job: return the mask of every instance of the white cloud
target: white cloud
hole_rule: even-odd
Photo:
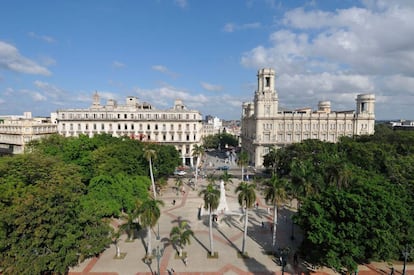
[[[216,85],[204,82],[202,82],[200,83],[203,88],[204,89],[208,91],[220,91],[224,88],[222,86],[218,85]]]
[[[42,75],[51,75],[51,72],[45,67],[39,65],[33,61],[21,55],[17,49],[17,48],[10,44],[0,41],[0,68],[17,72],[29,74]]]
[[[177,77],[178,75],[178,74],[174,72],[169,70],[166,66],[162,65],[153,65],[151,68],[156,71],[163,73],[172,77]]]
[[[240,25],[233,23],[226,23],[223,28],[222,30],[225,32],[232,32],[240,30],[255,29],[262,27],[260,22],[254,22],[252,23],[240,24]]]
[[[125,64],[121,62],[117,61],[113,61],[112,66],[115,68],[121,68],[125,67]]]
[[[268,43],[259,45],[244,53],[241,59],[241,64],[246,67],[254,68],[271,67],[275,69],[278,76],[276,87],[279,92],[279,97],[286,97],[279,101],[293,107],[301,107],[310,103],[317,104],[317,100],[331,100],[334,108],[335,104],[338,109],[354,108],[354,98],[357,93],[374,92],[376,96],[378,105],[376,109],[379,116],[393,113],[385,103],[392,100],[391,95],[396,95],[410,102],[414,102],[414,65],[414,2],[400,1],[373,1],[366,0],[363,7],[354,7],[327,12],[322,10],[299,8],[286,12],[277,30],[270,34]]]
[[[181,8],[186,8],[188,4],[187,1],[188,0],[174,0],[174,3],[180,7]]]
[[[45,96],[39,92],[38,91],[34,91],[26,89],[23,89],[19,91],[19,92],[30,97],[32,100],[36,102],[45,101],[47,100],[46,96]]]
[[[44,35],[40,35],[33,32],[29,32],[28,35],[33,38],[41,40],[48,43],[53,43],[57,41],[52,37]]]
[[[65,96],[68,93],[62,89],[55,86],[49,83],[37,80],[35,82],[34,80],[34,85],[38,88],[49,97],[54,99]]]

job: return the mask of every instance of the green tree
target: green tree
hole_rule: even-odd
[[[231,175],[225,170],[221,176],[220,174],[220,179],[223,180],[225,187],[228,183],[232,183]]]
[[[213,211],[214,211],[218,208],[220,196],[220,191],[216,189],[212,183],[209,183],[205,189],[199,192],[199,196],[202,196],[204,201],[204,208],[209,211],[209,229],[210,249],[210,253],[213,257],[214,253],[213,235],[212,228],[212,217]]]
[[[264,194],[266,202],[273,204],[273,224],[272,247],[276,248],[277,216],[277,209],[285,202],[287,198],[286,185],[286,181],[277,177],[276,175],[273,175],[271,179],[265,182]]]
[[[251,208],[256,201],[255,184],[251,183],[251,184],[244,182],[242,182],[236,187],[235,192],[238,193],[238,201],[242,208],[244,208],[245,214],[244,234],[241,252],[244,256],[245,252],[245,245],[247,237],[248,214],[248,209]]]
[[[192,156],[197,158],[196,163],[195,183],[195,189],[197,188],[198,178],[198,170],[200,165],[200,161],[204,152],[204,147],[196,144],[196,145],[193,146],[192,152]]]
[[[66,273],[68,269],[84,259],[95,255],[103,251],[110,242],[110,228],[102,220],[86,211],[79,202],[86,190],[81,180],[81,175],[77,166],[66,164],[54,157],[37,154],[17,156],[0,160],[2,168],[22,165],[17,169],[22,171],[24,175],[15,170],[1,178],[0,183],[1,192],[0,199],[0,264],[3,268],[5,274],[25,274]]]
[[[161,215],[161,213],[160,206],[164,206],[164,202],[160,200],[154,199],[147,199],[141,204],[138,210],[138,214],[140,223],[142,227],[147,227],[148,238],[147,255],[152,252],[151,239],[151,235],[152,229],[158,221]]]
[[[182,220],[179,224],[171,229],[170,236],[171,242],[176,246],[179,256],[182,257],[182,251],[185,245],[190,244],[191,244],[191,238],[194,234],[194,233],[190,228],[187,222]]]

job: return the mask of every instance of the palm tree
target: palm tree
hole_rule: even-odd
[[[227,183],[232,183],[231,176],[232,175],[228,174],[229,173],[225,170],[223,174],[220,177],[221,181],[222,179],[226,187]]]
[[[154,178],[152,167],[152,160],[155,160],[157,156],[156,153],[157,152],[153,149],[146,148],[144,151],[144,157],[148,160],[149,164],[151,181],[152,182],[153,194],[154,198],[156,198],[156,190]]]
[[[292,161],[290,174],[291,180],[291,184],[292,184],[291,188],[292,193],[294,193],[298,202],[298,208],[300,208],[300,204],[303,200],[305,198],[316,193],[316,186],[318,180],[314,178],[314,174],[312,170],[312,165],[307,161],[303,161],[295,159]]]
[[[194,188],[196,189],[197,188],[198,178],[198,170],[200,163],[201,158],[204,152],[204,148],[202,145],[198,145],[196,143],[193,147],[192,152],[192,156],[197,158],[196,163],[195,183],[195,184]]]
[[[245,215],[244,234],[242,246],[242,250],[241,251],[244,256],[245,252],[245,245],[247,237],[248,214],[248,209],[252,207],[256,200],[255,186],[256,185],[252,183],[242,182],[237,187],[235,190],[236,193],[238,193],[238,201],[242,208],[245,207]]]
[[[245,151],[244,151],[239,154],[239,155],[237,163],[241,168],[241,180],[244,181],[244,167],[248,164],[249,158],[248,153]]]
[[[119,229],[120,233],[125,232],[127,235],[127,240],[130,241],[134,236],[134,232],[138,225],[136,222],[137,215],[136,211],[133,211],[128,213],[124,213],[121,215],[121,219],[125,221],[120,227]]]
[[[280,205],[287,199],[286,185],[286,181],[280,179],[274,174],[271,179],[265,182],[265,188],[264,193],[266,202],[271,202],[272,203],[274,208],[273,215],[273,226],[272,247],[275,248],[276,246],[276,237],[277,215],[277,210]]]
[[[186,221],[182,221],[178,224],[179,225],[172,228],[170,234],[171,241],[176,247],[178,251],[179,256],[182,257],[182,250],[185,245],[190,244],[191,244],[190,239],[190,237],[194,235],[194,233],[189,227],[188,223]]]
[[[147,227],[148,235],[148,239],[147,256],[151,251],[151,234],[152,228],[157,222],[160,217],[161,213],[160,206],[164,206],[164,202],[160,200],[154,199],[148,199],[141,204],[138,210],[139,217],[140,223],[142,227]]]
[[[212,183],[209,183],[205,189],[201,191],[200,190],[199,196],[203,196],[204,204],[204,208],[209,210],[209,227],[210,249],[210,253],[212,257],[214,254],[213,238],[212,227],[212,217],[213,211],[214,211],[218,208],[220,196],[220,191],[216,189]]]

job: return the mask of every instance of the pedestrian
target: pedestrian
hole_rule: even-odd
[[[186,267],[188,263],[188,259],[186,255],[184,259],[183,260],[183,261],[185,265]]]
[[[176,201],[175,199],[172,201],[172,205],[175,205]]]
[[[264,228],[265,225],[263,221],[260,223],[262,224],[262,228]]]
[[[296,266],[298,263],[298,257],[297,252],[295,252],[294,257],[293,261],[294,259],[294,265]]]
[[[391,271],[390,275],[394,275],[394,267],[391,267]]]

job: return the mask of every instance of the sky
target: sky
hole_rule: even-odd
[[[276,72],[276,86],[280,107],[291,109],[310,107],[316,110],[319,100],[329,100],[333,110],[354,110],[356,94],[374,93],[376,98],[375,112],[377,120],[396,119],[414,119],[414,0],[306,0],[139,0],[41,0],[37,1],[17,0],[0,0],[0,115],[20,115],[29,110],[35,116],[47,116],[59,109],[76,108],[87,108],[92,105],[92,95],[97,90],[104,105],[107,99],[114,99],[123,105],[127,96],[135,96],[161,110],[172,108],[175,99],[181,99],[189,109],[199,110],[203,116],[212,115],[226,120],[240,119],[243,102],[253,101],[257,83],[257,71],[262,68],[273,68]]]

